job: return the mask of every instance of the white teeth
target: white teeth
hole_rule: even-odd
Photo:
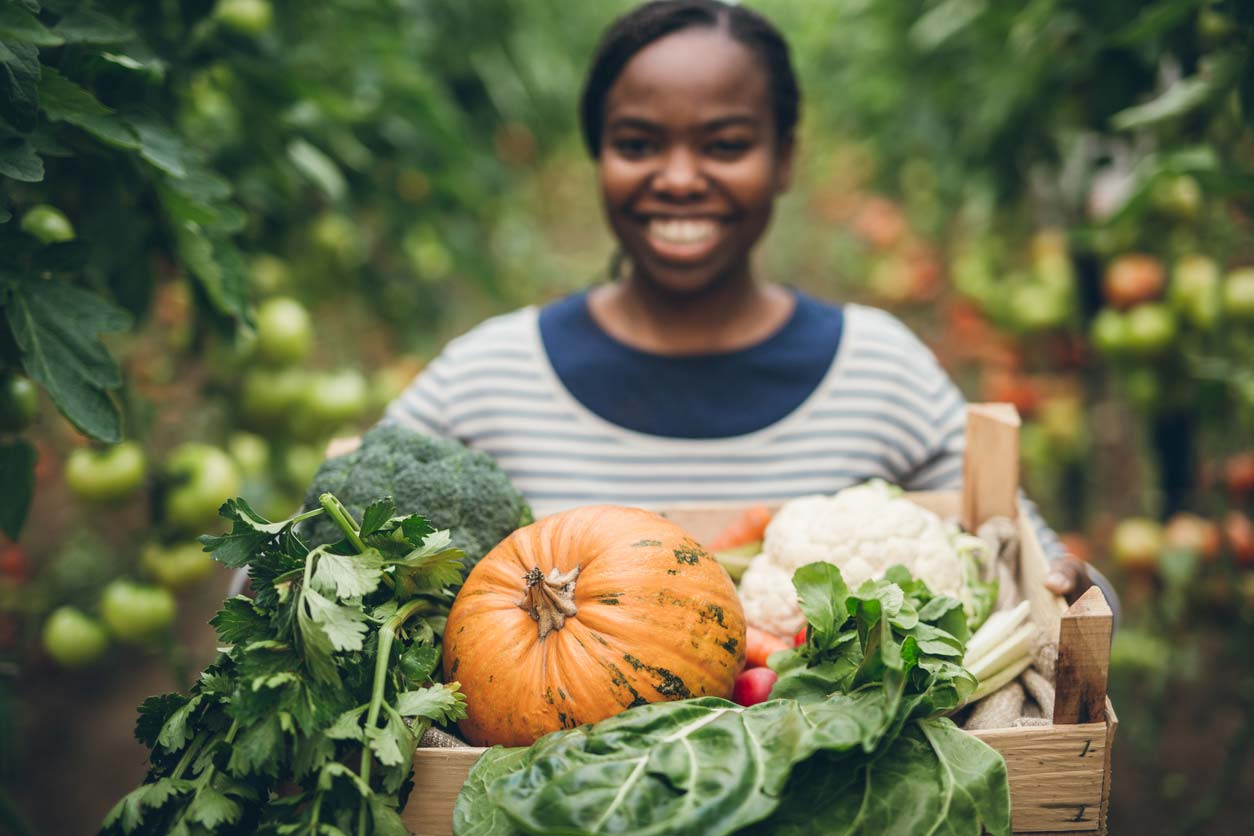
[[[686,244],[701,242],[713,236],[717,230],[717,222],[707,219],[672,219],[654,218],[649,221],[648,228],[649,235],[667,243]]]

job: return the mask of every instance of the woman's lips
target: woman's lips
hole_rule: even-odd
[[[723,229],[722,221],[707,217],[690,218],[658,217],[648,218],[645,225],[646,240],[659,258],[669,262],[697,262],[709,256],[719,243]]]

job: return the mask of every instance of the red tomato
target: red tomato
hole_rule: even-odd
[[[1180,550],[1193,552],[1207,560],[1212,560],[1218,555],[1221,545],[1221,539],[1219,530],[1215,523],[1195,514],[1184,512],[1175,513],[1169,520],[1164,532],[1168,547]]]
[[[799,647],[805,644],[807,639],[807,631],[808,627],[803,627],[793,638],[793,647]]]
[[[1243,495],[1254,491],[1254,449],[1231,456],[1225,463],[1224,478],[1228,491],[1235,496]]]
[[[1163,527],[1157,522],[1146,518],[1129,518],[1120,521],[1113,532],[1111,546],[1115,560],[1123,569],[1131,571],[1153,571],[1157,568],[1164,541]]]
[[[741,706],[749,706],[766,701],[769,697],[772,688],[779,676],[769,668],[759,667],[745,670],[736,677],[734,686],[733,701]]]
[[[1239,564],[1247,566],[1254,566],[1254,524],[1247,515],[1238,511],[1232,511],[1224,519],[1224,533],[1234,557]]]
[[[1161,262],[1155,257],[1143,254],[1127,254],[1116,258],[1108,266],[1103,279],[1103,290],[1106,297],[1114,306],[1121,308],[1128,308],[1157,297],[1161,292],[1165,283],[1165,273]]]

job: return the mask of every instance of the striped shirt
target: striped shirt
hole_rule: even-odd
[[[898,320],[880,309],[846,304],[841,344],[825,376],[799,407],[764,429],[728,438],[672,438],[636,432],[607,421],[576,400],[559,378],[541,340],[538,308],[530,307],[490,319],[452,342],[389,407],[384,419],[429,434],[454,438],[493,457],[532,504],[536,516],[584,504],[611,503],[650,508],[741,504],[835,491],[877,477],[913,490],[955,489],[961,486],[966,400],[926,346]],[[1056,537],[1030,508],[1047,554],[1061,551]]]

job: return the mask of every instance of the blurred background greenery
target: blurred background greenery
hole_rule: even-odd
[[[193,545],[225,497],[240,493],[273,515],[295,508],[329,438],[364,428],[446,340],[487,316],[601,281],[612,246],[600,223],[594,172],[576,136],[575,102],[598,31],[629,3],[546,0],[155,0],[150,3],[0,0],[0,529],[0,830],[46,833],[91,832],[110,803],[140,779],[143,751],[129,738],[133,707],[149,692],[184,686],[214,651],[206,623],[228,581]],[[831,299],[872,303],[900,314],[931,344],[971,400],[1013,401],[1024,416],[1024,480],[1071,548],[1115,577],[1126,606],[1112,654],[1112,696],[1120,714],[1111,813],[1112,832],[1237,832],[1252,819],[1254,671],[1248,647],[1254,603],[1254,6],[1239,0],[1030,0],[764,0],[758,4],[790,38],[805,97],[799,172],[760,255],[761,274]]]

